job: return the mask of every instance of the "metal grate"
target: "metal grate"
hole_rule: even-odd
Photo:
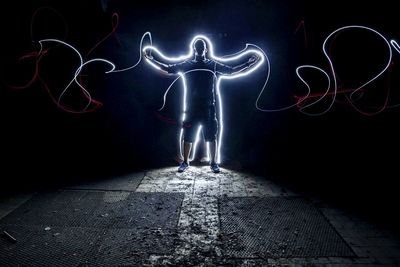
[[[178,240],[177,229],[178,217],[184,194],[178,193],[132,193],[118,201],[112,202],[104,201],[106,192],[62,191],[60,192],[38,194],[9,214],[0,221],[0,232],[6,231],[16,238],[17,242],[13,243],[4,236],[0,236],[0,266],[78,266],[85,265],[104,266],[135,265],[144,263],[150,254],[166,254],[171,252],[175,247]]]
[[[57,226],[82,227],[88,227],[86,226],[105,228],[109,227],[116,228],[157,228],[174,227],[177,223],[179,209],[184,194],[155,193],[130,193],[124,200],[113,202],[104,201],[106,192],[68,191],[63,191],[54,193],[45,193],[35,196],[31,199],[9,214],[0,221],[1,224],[20,225]]]
[[[90,251],[95,251],[95,246],[97,239],[103,234],[98,229],[66,227],[68,228],[54,227],[47,231],[42,227],[38,226],[8,225],[0,225],[0,230],[6,231],[16,238],[17,243],[11,243],[2,236],[0,239],[0,266],[67,266],[77,266],[87,258]]]
[[[66,187],[66,189],[85,190],[116,190],[131,191],[135,191],[138,186],[144,177],[144,173],[136,173],[128,175],[116,177],[106,178],[100,180],[81,182],[78,184],[71,185]]]
[[[220,211],[221,229],[224,251],[227,256],[238,258],[258,258],[301,257],[338,257],[355,256],[350,248],[339,235],[320,212],[312,205],[303,199],[297,198],[271,197],[262,198],[247,197],[243,198],[224,198],[220,200]]]

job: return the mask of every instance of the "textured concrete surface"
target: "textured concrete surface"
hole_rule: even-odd
[[[184,193],[184,198],[180,210],[177,228],[178,232],[176,245],[172,253],[167,254],[157,253],[149,254],[143,262],[143,266],[400,266],[400,239],[393,233],[351,213],[346,212],[330,205],[314,197],[306,196],[273,182],[266,177],[261,177],[222,168],[222,172],[218,174],[213,174],[208,166],[192,166],[183,173],[177,173],[177,167],[155,169],[115,178],[116,186],[112,187],[112,178],[108,181],[99,181],[99,184],[94,183],[72,186],[60,190],[93,190],[104,191],[104,201],[111,202],[125,200],[131,192],[143,192]],[[227,239],[221,235],[220,222],[219,200],[226,197],[296,197],[300,200],[306,199],[314,205],[355,254],[351,257],[324,257],[302,258],[295,257],[271,258],[261,256],[257,258],[230,258],[224,254],[222,241]],[[5,198],[0,201],[0,219],[31,198],[29,194]]]

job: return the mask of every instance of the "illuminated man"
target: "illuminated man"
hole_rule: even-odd
[[[196,36],[191,43],[192,54],[188,56],[175,59],[170,59],[164,56],[154,47],[148,46],[143,49],[144,55],[148,62],[154,67],[169,74],[177,74],[181,75],[184,85],[184,94],[182,126],[183,128],[183,160],[178,168],[178,172],[182,172],[189,167],[189,155],[199,131],[203,131],[205,141],[209,143],[210,160],[211,168],[214,173],[220,172],[218,155],[219,151],[217,139],[219,125],[217,120],[215,103],[216,95],[219,94],[218,90],[219,78],[223,76],[232,77],[240,73],[244,73],[259,62],[263,59],[263,55],[259,52],[255,50],[243,52],[240,56],[251,53],[250,56],[246,62],[235,66],[224,65],[220,62],[223,61],[238,59],[239,55],[230,59],[212,57],[212,47],[208,50],[206,40],[211,45],[209,41],[206,37]],[[155,51],[166,61],[173,61],[178,62],[169,64],[156,59],[151,55],[151,51]]]

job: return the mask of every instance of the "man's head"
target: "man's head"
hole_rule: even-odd
[[[207,50],[206,42],[205,41],[201,39],[197,39],[194,43],[194,51],[196,56],[202,56],[200,57],[206,56]]]

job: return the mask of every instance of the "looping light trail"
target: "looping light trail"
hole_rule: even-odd
[[[102,62],[110,65],[111,69],[105,73],[110,73],[115,69],[115,65],[110,61],[100,58],[95,58],[90,60],[84,61],[81,55],[78,50],[71,45],[63,41],[56,39],[44,39],[39,41],[40,47],[39,55],[43,50],[43,43],[50,42],[54,42],[65,46],[71,49],[78,56],[80,63],[79,67],[76,70],[74,76],[64,89],[62,91],[57,100],[57,105],[63,109],[67,109],[61,103],[61,101],[66,92],[74,82],[83,91],[85,95],[88,99],[88,103],[86,105],[83,109],[79,111],[74,112],[85,112],[88,108],[92,101],[92,97],[88,91],[77,79],[81,72],[84,67],[89,64],[96,62]],[[68,109],[68,111],[74,111],[69,109]]]
[[[305,109],[317,103],[323,99],[329,92],[331,83],[330,82],[329,74],[322,69],[318,67],[311,65],[304,65],[296,68],[296,73],[300,80],[304,83],[308,90],[307,94],[304,96],[300,97],[296,104],[299,108],[300,111],[306,114],[311,115],[320,115],[318,114],[314,114],[305,112],[304,109]],[[311,93],[311,89],[309,85],[303,78],[300,74],[301,69],[308,69],[306,68],[313,69],[319,71],[324,74],[324,78],[325,76],[327,80],[327,87],[325,92],[320,95],[320,98],[306,105],[302,105],[305,100],[308,99]]]
[[[304,65],[300,66],[296,69],[296,73],[299,79],[306,85],[308,92],[305,96],[299,98],[298,102],[302,102],[310,98],[317,97],[317,100],[313,101],[300,109],[302,113],[313,116],[322,115],[328,112],[334,104],[338,93],[345,93],[349,92],[349,95],[345,94],[348,103],[357,111],[361,114],[370,116],[378,114],[388,107],[389,89],[387,90],[384,104],[374,112],[365,112],[358,107],[355,102],[354,95],[361,90],[374,81],[389,69],[392,59],[392,53],[391,44],[400,53],[399,47],[396,42],[392,40],[390,43],[381,33],[369,27],[357,25],[351,25],[339,28],[330,33],[324,41],[322,47],[324,55],[328,61],[333,82],[333,88],[331,85],[330,77],[327,72],[320,68],[312,65]],[[334,65],[331,58],[326,49],[328,42],[332,37],[345,30],[364,30],[372,33],[382,40],[383,40],[387,47],[387,61],[379,72],[370,78],[365,82],[356,88],[352,89],[351,91],[345,90],[338,91],[337,80],[337,76]],[[323,73],[328,80],[328,88],[323,94],[312,94],[311,89],[308,83],[301,75],[300,70],[308,68],[314,69]],[[332,96],[329,104],[324,110],[318,113],[312,113],[304,111],[305,108],[310,107],[323,99],[328,95]]]
[[[137,62],[131,66],[121,69],[113,70],[112,72],[114,73],[121,72],[133,69],[134,68],[142,61],[142,49],[144,40],[146,36],[149,38],[149,43],[152,44],[152,40],[151,33],[149,32],[145,32],[141,38],[139,48],[139,58]]]
[[[115,12],[112,16],[112,29],[105,37],[90,49],[85,57],[74,47],[66,42],[58,39],[43,39],[39,41],[41,51],[30,53],[21,57],[20,60],[35,59],[35,70],[33,76],[25,85],[11,86],[17,90],[31,86],[36,80],[40,81],[58,107],[66,111],[76,113],[89,112],[103,104],[93,99],[88,90],[79,79],[83,69],[89,64],[100,63],[109,65],[110,67],[106,74],[123,72],[133,69],[139,65],[142,60],[142,51],[150,50],[168,62],[180,62],[194,56],[191,48],[197,39],[205,40],[209,49],[209,56],[216,61],[229,63],[249,54],[255,53],[262,58],[255,66],[247,71],[241,72],[231,75],[218,75],[216,91],[218,98],[221,123],[221,137],[223,128],[222,117],[222,103],[220,93],[220,84],[223,79],[233,79],[247,75],[256,70],[265,62],[267,66],[265,81],[256,99],[255,104],[256,109],[263,112],[274,112],[287,110],[296,107],[304,114],[312,116],[322,115],[328,112],[333,106],[339,93],[345,95],[345,99],[355,110],[364,115],[375,115],[387,108],[398,107],[400,103],[389,105],[390,86],[386,89],[384,103],[380,106],[374,108],[378,111],[372,112],[365,112],[357,105],[357,101],[361,99],[366,90],[366,86],[372,83],[386,72],[391,65],[393,49],[400,54],[400,45],[394,40],[388,41],[381,33],[369,27],[358,25],[352,25],[341,27],[331,32],[324,40],[322,46],[323,53],[329,64],[329,73],[321,68],[313,65],[301,65],[296,68],[296,75],[307,88],[306,96],[295,96],[295,102],[289,105],[275,108],[260,107],[259,102],[264,94],[271,75],[271,68],[270,61],[266,53],[259,47],[253,44],[247,43],[244,49],[236,53],[220,57],[215,55],[213,45],[205,35],[197,35],[190,41],[188,54],[175,57],[168,57],[152,45],[152,37],[150,32],[145,32],[140,39],[139,48],[139,57],[135,64],[128,67],[118,69],[114,63],[106,59],[100,58],[86,59],[99,45],[113,34],[118,26],[119,18]],[[384,42],[387,47],[387,60],[381,70],[359,86],[351,89],[338,88],[336,71],[331,57],[327,51],[327,45],[333,37],[346,30],[362,30],[371,33]],[[47,55],[49,48],[43,49],[43,43],[56,43],[74,51],[80,62],[66,87],[62,89],[60,94],[56,96],[39,74],[39,66],[43,57]],[[69,108],[61,103],[63,98],[72,85],[78,86],[88,101],[83,108],[78,110]],[[327,80],[327,88],[321,93],[313,93],[310,84],[302,75],[302,71],[310,69],[321,73]],[[65,36],[67,35],[67,26],[62,15],[52,8],[43,6],[34,12],[31,22],[31,38],[34,36],[33,26],[37,15],[44,11],[51,11],[63,21]],[[327,105],[321,112],[308,112],[309,108],[329,97]],[[175,78],[163,94],[163,102],[159,112],[165,107],[168,93],[177,80],[184,77],[184,73]],[[302,26],[306,37],[304,20],[296,27],[295,34]],[[148,45],[143,46],[147,37]],[[150,64],[157,69],[157,66],[146,60]],[[95,104],[95,108],[90,108],[91,103]],[[205,71],[203,70],[190,70],[194,71]]]
[[[85,113],[93,111],[102,105],[102,103],[93,99],[87,89],[83,86],[81,81],[78,81],[78,76],[80,77],[82,69],[88,64],[101,62],[111,65],[111,70],[105,73],[108,73],[116,68],[113,63],[107,60],[101,58],[97,58],[88,60],[84,60],[80,52],[71,45],[64,41],[58,39],[51,38],[47,39],[43,39],[38,41],[40,47],[39,51],[30,53],[19,58],[21,60],[35,59],[35,69],[32,77],[25,85],[11,85],[10,87],[14,89],[24,89],[30,87],[35,81],[39,81],[44,88],[48,93],[52,101],[62,110],[72,113]],[[40,75],[40,63],[44,56],[48,54],[48,51],[52,48],[43,48],[44,43],[55,43],[72,50],[79,59],[80,64],[76,69],[74,75],[65,88],[64,88],[59,96],[54,96],[53,90],[49,87],[44,79]],[[87,100],[87,104],[81,109],[74,109],[62,104],[61,102],[63,97],[72,84],[76,84],[81,90]],[[63,16],[56,10],[50,7],[40,7],[32,14],[30,33],[33,42],[34,39],[34,27],[37,15],[45,11],[49,11],[55,14],[62,20],[64,28],[64,39],[66,39],[68,28]],[[118,23],[118,16],[113,13],[112,19],[116,18],[116,22],[113,21],[113,30],[104,38],[99,42],[87,53],[86,57],[102,42],[113,33],[114,33]],[[92,107],[89,106],[93,103]]]

